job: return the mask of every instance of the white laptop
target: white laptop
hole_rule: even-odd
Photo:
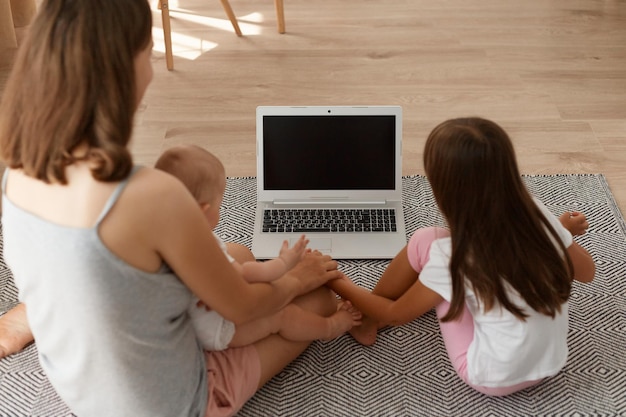
[[[337,259],[391,259],[407,244],[402,201],[402,109],[398,106],[313,106],[307,107],[259,106],[256,113],[257,149],[257,205],[251,251],[259,260],[277,257],[282,243],[285,239],[292,243],[304,233],[310,241],[309,246]]]

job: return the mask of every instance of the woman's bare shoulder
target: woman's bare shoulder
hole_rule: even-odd
[[[198,205],[182,183],[167,173],[150,168],[142,168],[132,176],[112,211],[100,227],[100,235],[104,243],[115,253],[129,264],[146,271],[155,271],[160,267],[169,241],[176,237],[180,229],[193,230],[203,225],[203,219]]]
[[[185,186],[177,178],[166,172],[152,168],[145,167],[138,170],[129,182],[128,186],[133,196],[151,201],[156,200],[164,203],[171,198],[178,196],[185,196],[193,198]]]
[[[132,176],[123,195],[124,201],[120,201],[125,207],[143,220],[151,221],[159,219],[166,219],[171,216],[179,216],[191,210],[198,210],[198,206],[194,199],[186,188],[178,179],[167,173],[153,168],[143,167]]]
[[[131,178],[129,182],[129,186],[138,186],[146,192],[179,191],[184,188],[183,184],[176,178],[170,174],[165,172],[164,171],[149,167],[143,167],[138,169],[136,173]]]

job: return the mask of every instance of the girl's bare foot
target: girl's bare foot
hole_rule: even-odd
[[[0,359],[22,350],[34,340],[26,316],[26,309],[24,304],[19,304],[2,316],[0,318]]]
[[[329,325],[327,337],[322,340],[331,340],[341,335],[352,328],[361,324],[361,319],[362,315],[360,311],[353,307],[349,301],[342,301],[338,303],[337,312],[328,318]]]
[[[363,317],[361,325],[353,327],[349,332],[354,339],[361,344],[366,346],[370,346],[374,344],[377,338],[378,324],[376,321],[368,317]]]

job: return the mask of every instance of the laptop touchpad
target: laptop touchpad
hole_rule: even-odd
[[[317,250],[324,254],[330,254],[332,247],[331,242],[333,241],[329,238],[309,238],[309,242],[307,247],[313,250]],[[292,245],[299,239],[291,239],[290,245]]]

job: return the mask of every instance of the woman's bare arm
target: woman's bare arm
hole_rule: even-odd
[[[248,283],[234,268],[224,255],[196,202],[186,189],[174,178],[164,173],[156,173],[152,171],[143,181],[144,195],[142,201],[135,201],[135,205],[150,207],[151,211],[143,210],[144,215],[134,220],[144,224],[138,232],[147,245],[152,245],[154,252],[160,256],[189,288],[207,305],[228,319],[236,323],[241,323],[276,312],[290,302],[295,297],[310,291],[338,276],[337,263],[326,256],[311,254],[306,257],[293,269],[279,279],[269,283]],[[134,211],[141,211],[141,207],[135,207]]]

